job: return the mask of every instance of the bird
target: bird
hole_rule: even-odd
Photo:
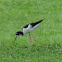
[[[36,42],[36,40],[33,34],[32,35],[32,31],[36,29],[43,20],[41,20],[33,23],[30,23],[26,25],[22,28],[22,31],[18,31],[16,32],[16,36],[14,42],[15,42],[17,37],[19,36],[23,36],[27,34],[28,32],[29,34],[30,40],[30,44],[32,40],[31,39],[31,34],[32,36],[33,37],[35,42]]]

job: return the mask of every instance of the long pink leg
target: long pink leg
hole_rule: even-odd
[[[29,32],[30,42],[31,44],[31,37]]]
[[[35,42],[36,42],[36,40],[32,33],[31,33],[33,37]]]

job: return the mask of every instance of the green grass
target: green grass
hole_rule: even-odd
[[[62,0],[53,0],[55,1],[51,0],[0,0],[0,62],[62,62]],[[35,22],[41,20],[41,19],[45,19],[44,20],[34,32],[33,30],[34,37],[35,35],[37,42],[36,40],[36,44],[35,45],[34,41],[32,37],[32,43],[30,44],[29,37],[28,33],[26,36],[22,37],[21,36],[17,38],[16,42],[14,44],[13,42],[15,37],[15,33],[18,31],[22,30],[22,27],[26,24],[33,22]]]

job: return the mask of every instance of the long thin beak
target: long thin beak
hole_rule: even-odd
[[[17,37],[16,35],[14,42],[15,42]]]

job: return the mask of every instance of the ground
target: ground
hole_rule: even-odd
[[[62,0],[53,0],[55,1],[51,0],[0,0],[0,62],[62,62]],[[22,31],[22,27],[27,24],[30,23],[35,22],[40,20],[43,19],[45,20],[40,24],[36,30],[32,32],[33,34],[36,38],[36,44],[33,39],[32,37],[32,42],[30,45],[30,41],[28,33],[27,35],[23,37],[24,36],[19,36],[16,41],[17,42],[13,42],[15,38],[15,33],[18,31]]]

